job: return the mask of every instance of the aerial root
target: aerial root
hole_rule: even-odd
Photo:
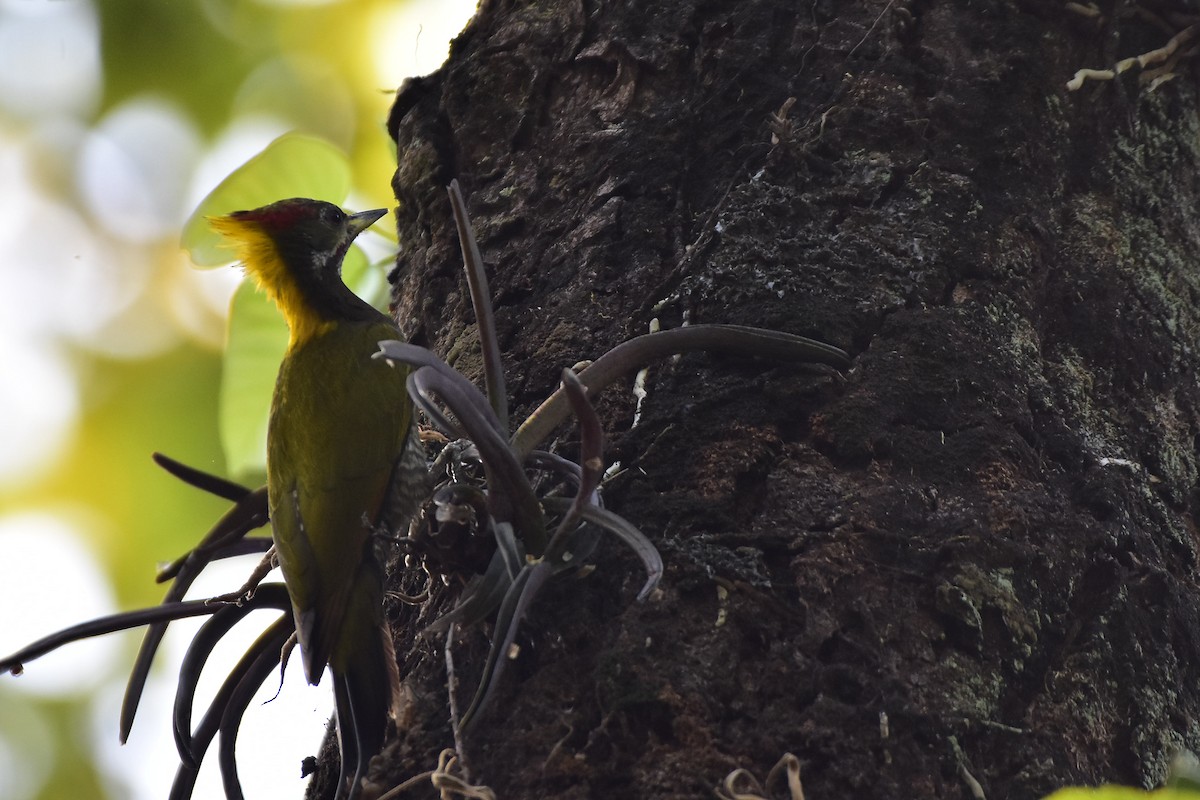
[[[787,800],[804,800],[804,793],[800,776],[800,761],[793,753],[785,753],[769,772],[764,787],[748,769],[740,768],[731,771],[713,792],[719,800],[772,800],[771,792],[782,776],[786,777]]]
[[[1200,22],[1193,22],[1182,29],[1170,26],[1164,21],[1150,14],[1159,26],[1174,32],[1165,44],[1134,57],[1122,59],[1109,69],[1080,69],[1066,85],[1069,91],[1076,91],[1082,88],[1087,81],[1109,81],[1134,68],[1141,70],[1137,80],[1151,91],[1178,76],[1177,68],[1182,61],[1190,59],[1200,52],[1200,46],[1188,46],[1200,31]],[[1068,3],[1067,7],[1071,10],[1086,16],[1093,16],[1085,12],[1094,9],[1094,5],[1085,6],[1075,3]]]
[[[496,795],[491,788],[481,785],[474,785],[453,773],[459,761],[456,751],[447,747],[439,755],[438,764],[435,769],[423,772],[408,779],[387,792],[378,800],[396,800],[406,791],[428,780],[439,792],[442,800],[451,800],[455,797],[471,798],[475,800],[496,800]]]

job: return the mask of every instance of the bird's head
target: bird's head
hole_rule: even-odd
[[[253,210],[238,211],[226,216],[211,218],[210,223],[259,282],[269,288],[274,279],[271,273],[272,262],[277,261],[291,273],[294,280],[305,281],[305,273],[320,284],[339,275],[342,260],[355,237],[386,213],[382,208],[350,215],[331,203],[303,198],[294,198],[276,202]]]
[[[275,301],[291,326],[294,340],[299,325],[337,318],[347,313],[346,304],[354,305],[353,296],[341,281],[341,263],[354,238],[387,212],[383,208],[349,215],[334,204],[310,199],[294,198],[280,201],[256,209],[210,218],[210,224],[245,267],[246,271]]]

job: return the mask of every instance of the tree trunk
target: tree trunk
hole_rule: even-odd
[[[705,798],[736,767],[764,777],[785,751],[799,757],[807,798],[1036,798],[1065,783],[1157,784],[1176,748],[1200,748],[1197,561],[1198,317],[1198,128],[1195,85],[1187,76],[1149,92],[1131,73],[1067,93],[1072,73],[1156,48],[1171,36],[1142,15],[1089,18],[1058,3],[792,0],[486,3],[442,70],[400,92],[388,127],[398,143],[399,260],[396,314],[406,332],[476,377],[478,350],[444,185],[461,180],[488,267],[517,419],[556,386],[559,370],[649,329],[710,321],[757,325],[825,339],[856,357],[848,373],[694,354],[652,369],[638,425],[628,384],[600,399],[612,459],[625,470],[606,487],[606,504],[639,526],[660,548],[667,567],[660,593],[639,605],[640,565],[619,546],[604,545],[589,576],[553,583],[522,628],[521,649],[487,715],[464,744],[471,779],[507,798]],[[412,610],[399,632],[409,711],[379,773],[382,788],[434,766],[439,750],[452,744],[441,641],[416,640]],[[487,631],[473,631],[454,649],[461,704],[476,680]]]

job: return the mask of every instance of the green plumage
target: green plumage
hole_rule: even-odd
[[[382,626],[382,588],[372,535],[396,533],[388,525],[399,523],[389,501],[398,475],[408,476],[403,454],[413,446],[411,405],[396,402],[406,398],[403,372],[371,358],[379,340],[399,336],[396,326],[381,321],[372,323],[341,322],[290,351],[281,366],[274,397],[268,437],[268,487],[276,548],[293,604],[307,677],[314,684],[330,659],[336,670],[346,666],[355,642],[364,642]],[[354,606],[371,613],[347,613]]]

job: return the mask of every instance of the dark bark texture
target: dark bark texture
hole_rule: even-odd
[[[635,604],[641,568],[619,545],[605,544],[590,575],[553,583],[523,627],[521,651],[464,750],[471,777],[506,798],[707,798],[728,772],[742,766],[762,778],[785,751],[800,757],[808,798],[971,798],[971,775],[988,798],[1036,798],[1065,783],[1159,783],[1176,748],[1200,749],[1200,593],[1197,588],[1200,241],[1197,95],[1191,71],[1150,93],[1131,74],[1069,94],[1064,85],[1078,67],[1101,67],[1162,45],[1170,33],[1105,1],[1100,21],[1051,1],[774,0],[487,2],[441,72],[403,87],[388,125],[398,144],[399,257],[394,308],[404,330],[474,377],[480,360],[444,185],[461,180],[486,258],[517,418],[555,387],[559,370],[647,330],[649,323],[738,322],[822,338],[853,353],[848,373],[694,354],[652,369],[642,419],[634,428],[629,383],[599,401],[614,458],[626,468],[605,490],[608,505],[638,525],[660,547],[668,570],[657,596]],[[429,607],[396,611],[408,706],[396,740],[378,764],[381,789],[432,766],[451,739],[441,642],[414,639],[417,628],[453,598],[451,590]],[[454,651],[463,696],[476,680],[488,630],[467,633]]]

